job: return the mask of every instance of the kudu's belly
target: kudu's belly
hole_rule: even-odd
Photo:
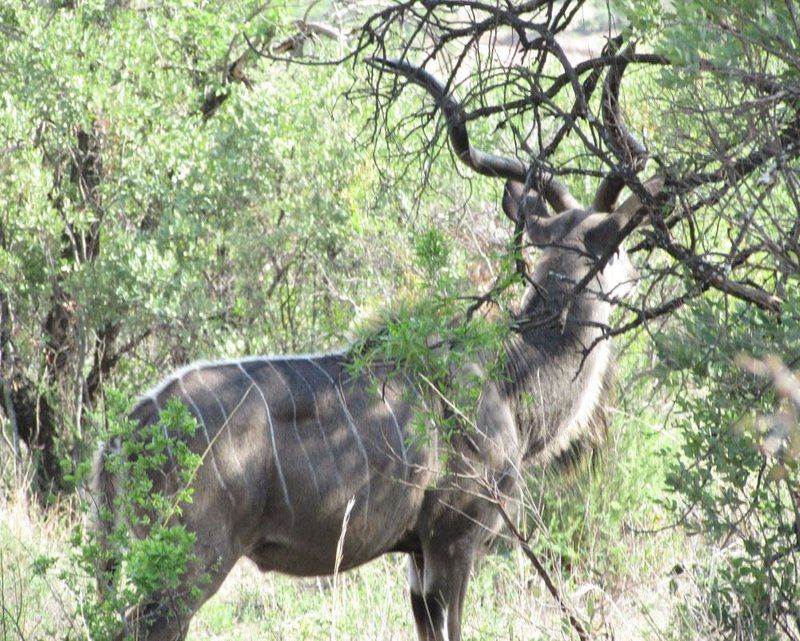
[[[311,498],[302,506],[297,506],[293,519],[275,520],[266,512],[261,533],[247,554],[263,571],[273,570],[299,576],[327,575],[361,565],[387,552],[402,549],[415,537],[413,533],[424,497],[424,489],[406,486],[402,479],[372,479],[368,504],[364,489],[345,484],[340,491],[336,491],[319,499]]]

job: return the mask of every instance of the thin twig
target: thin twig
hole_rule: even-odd
[[[542,563],[528,543],[527,538],[523,536],[510,517],[505,507],[505,500],[495,495],[495,503],[503,521],[538,574],[563,613],[568,619],[570,624],[582,641],[589,641],[591,637],[583,626],[570,606],[564,599]]]

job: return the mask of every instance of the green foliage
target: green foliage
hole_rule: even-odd
[[[416,259],[413,286],[406,297],[385,313],[376,329],[366,328],[350,350],[353,355],[352,370],[357,373],[369,372],[376,364],[391,362],[394,376],[415,382],[419,398],[431,399],[431,403],[415,403],[417,414],[414,421],[416,436],[423,443],[433,437],[433,429],[447,441],[457,432],[474,428],[477,406],[483,386],[490,380],[496,380],[504,363],[504,343],[509,331],[509,323],[478,316],[471,319],[464,316],[464,301],[456,294],[464,288],[455,265],[453,243],[436,228],[428,228],[416,236],[413,249]],[[443,403],[444,411],[438,409]]]
[[[700,534],[724,549],[724,562],[697,568],[714,629],[735,633],[735,638],[781,639],[781,630],[793,626],[792,616],[800,595],[797,578],[798,558],[796,523],[797,461],[780,461],[762,447],[764,435],[755,417],[772,411],[776,400],[768,383],[738,368],[735,357],[742,353],[764,356],[775,351],[791,359],[800,344],[797,282],[788,287],[782,322],[778,324],[759,310],[710,298],[681,315],[681,324],[658,340],[661,362],[659,377],[670,385],[684,390],[676,398],[675,423],[683,438],[682,454],[673,464],[667,482],[671,495],[665,501],[690,533]]]
[[[13,370],[9,374],[26,394],[17,399],[22,438],[32,451],[84,458],[96,436],[86,419],[99,401],[104,380],[131,394],[152,382],[162,371],[196,358],[265,352],[318,351],[346,342],[353,319],[369,315],[399,288],[418,286],[403,279],[413,255],[413,231],[407,223],[415,205],[403,196],[416,178],[410,173],[387,185],[376,167],[372,151],[358,142],[368,117],[363,104],[346,102],[340,95],[354,83],[353,69],[274,65],[252,56],[241,32],[263,44],[292,28],[281,5],[241,1],[201,6],[188,2],[138,9],[80,3],[73,9],[57,9],[47,3],[7,2],[0,17],[0,65],[5,71],[0,113],[0,265],[0,297],[8,303]],[[225,80],[227,65],[244,55],[246,84]],[[203,112],[209,96],[222,99],[213,112]],[[452,177],[449,162],[437,175]],[[446,191],[430,208],[449,200]]]
[[[675,542],[676,536],[651,536],[668,524],[671,514],[658,503],[664,495],[670,463],[679,452],[674,436],[660,427],[661,417],[648,405],[647,398],[652,390],[650,381],[624,387],[624,398],[618,399],[607,441],[598,451],[590,453],[571,471],[551,470],[529,476],[526,497],[530,504],[526,519],[537,551],[550,561],[551,565],[566,572],[578,582],[588,572],[608,591],[621,591],[628,582],[635,581],[663,562],[664,547]],[[632,379],[643,366],[642,359],[647,347],[647,339],[641,335],[620,358],[618,378],[620,382]]]
[[[160,413],[158,423],[139,427],[138,422],[123,417],[127,403],[119,403],[119,397],[110,393],[111,406],[120,405],[119,417],[111,422],[107,441],[121,443],[120,449],[110,454],[107,466],[107,470],[122,480],[119,492],[125,497],[124,503],[116,507],[115,512],[121,515],[134,527],[149,527],[158,522],[167,522],[174,516],[181,516],[181,504],[191,502],[192,492],[191,482],[202,461],[202,456],[191,451],[187,442],[197,431],[197,423],[178,399],[171,398]],[[169,467],[172,463],[179,488],[171,495],[154,492],[152,476]]]
[[[614,4],[630,22],[631,30],[638,35],[645,35],[649,41],[680,65],[697,65],[702,58],[711,59],[722,65],[738,66],[743,56],[771,52],[784,45],[795,50],[800,43],[798,32],[796,10],[791,2],[763,2],[759,0],[735,0],[722,3],[711,0],[695,0],[671,3],[642,0],[615,0]],[[786,71],[796,78],[796,71],[787,66]]]
[[[120,614],[149,603],[163,602],[180,611],[186,601],[198,597],[204,578],[182,593],[182,581],[195,559],[194,549],[195,535],[180,522],[181,506],[192,501],[192,481],[203,457],[191,452],[186,443],[197,430],[197,422],[176,398],[169,401],[156,423],[143,427],[127,418],[123,408],[129,407],[130,398],[109,390],[106,418],[108,440],[122,444],[118,450],[110,449],[105,460],[105,469],[115,477],[115,500],[110,510],[97,503],[99,497],[93,496],[85,507],[95,513],[95,523],[91,528],[75,527],[65,556],[40,556],[33,560],[32,572],[40,577],[55,572],[74,597],[77,610],[72,616],[82,622],[89,639],[98,640],[114,637],[120,624]],[[155,488],[154,479],[164,482],[164,478],[175,478],[174,486]],[[99,594],[94,591],[92,584],[96,578],[101,589]]]
[[[146,603],[154,597],[164,598],[164,594],[173,594],[181,585],[181,579],[194,556],[193,549],[195,537],[180,526],[156,526],[146,537],[133,540],[125,558],[127,579],[132,587],[131,592],[134,599],[133,603]],[[178,594],[178,600],[196,598],[200,592],[199,586],[192,586],[188,594]]]
[[[448,266],[451,250],[447,241],[440,230],[432,228],[421,232],[416,238],[414,250],[419,263],[423,270],[427,278],[434,279],[441,279],[441,272]]]

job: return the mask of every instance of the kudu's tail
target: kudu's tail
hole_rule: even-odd
[[[111,536],[116,526],[115,505],[116,493],[113,474],[106,469],[106,461],[109,449],[107,443],[101,443],[94,457],[91,480],[90,494],[93,529],[99,544],[99,554],[96,567],[98,590],[101,597],[106,594],[109,588],[111,578],[117,566],[117,556],[112,552],[111,543]]]

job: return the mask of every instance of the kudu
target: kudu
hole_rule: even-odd
[[[195,363],[173,374],[140,399],[131,416],[142,425],[154,425],[169,398],[179,398],[200,425],[189,447],[206,455],[194,479],[194,500],[182,510],[181,523],[196,535],[196,562],[184,577],[185,586],[196,585],[201,591],[180,617],[161,601],[138,608],[139,637],[152,641],[184,638],[191,615],[215,592],[238,559],[246,555],[262,570],[305,576],[333,574],[346,510],[351,509],[338,568],[351,569],[390,551],[408,553],[411,606],[420,640],[459,641],[463,603],[474,559],[500,527],[500,517],[487,487],[509,496],[517,488],[523,463],[548,464],[590,436],[591,425],[603,411],[603,388],[610,361],[608,342],[603,340],[614,302],[633,289],[637,275],[621,247],[614,253],[617,234],[639,208],[635,196],[613,210],[624,183],[611,174],[602,184],[591,209],[582,209],[561,183],[517,160],[495,157],[470,146],[461,108],[432,75],[405,62],[375,60],[371,63],[404,76],[428,90],[443,112],[451,144],[458,157],[477,173],[508,179],[503,199],[503,211],[523,228],[540,253],[520,309],[520,327],[506,342],[501,375],[484,378],[471,429],[456,430],[448,442],[451,453],[446,459],[436,452],[441,435],[418,439],[412,424],[420,402],[437,411],[436,398],[424,400],[413,379],[397,374],[392,362],[374,363],[368,372],[354,373],[350,352]],[[622,67],[610,69],[604,93],[617,144],[640,153],[614,112]],[[97,455],[94,480],[97,500],[111,510],[116,479],[102,464],[114,445],[105,445]],[[580,292],[575,287],[604,255],[612,256]],[[452,375],[473,381],[484,365],[478,362]],[[158,482],[157,491],[174,492],[176,479],[167,472]],[[525,318],[551,318],[546,323],[524,323]]]

